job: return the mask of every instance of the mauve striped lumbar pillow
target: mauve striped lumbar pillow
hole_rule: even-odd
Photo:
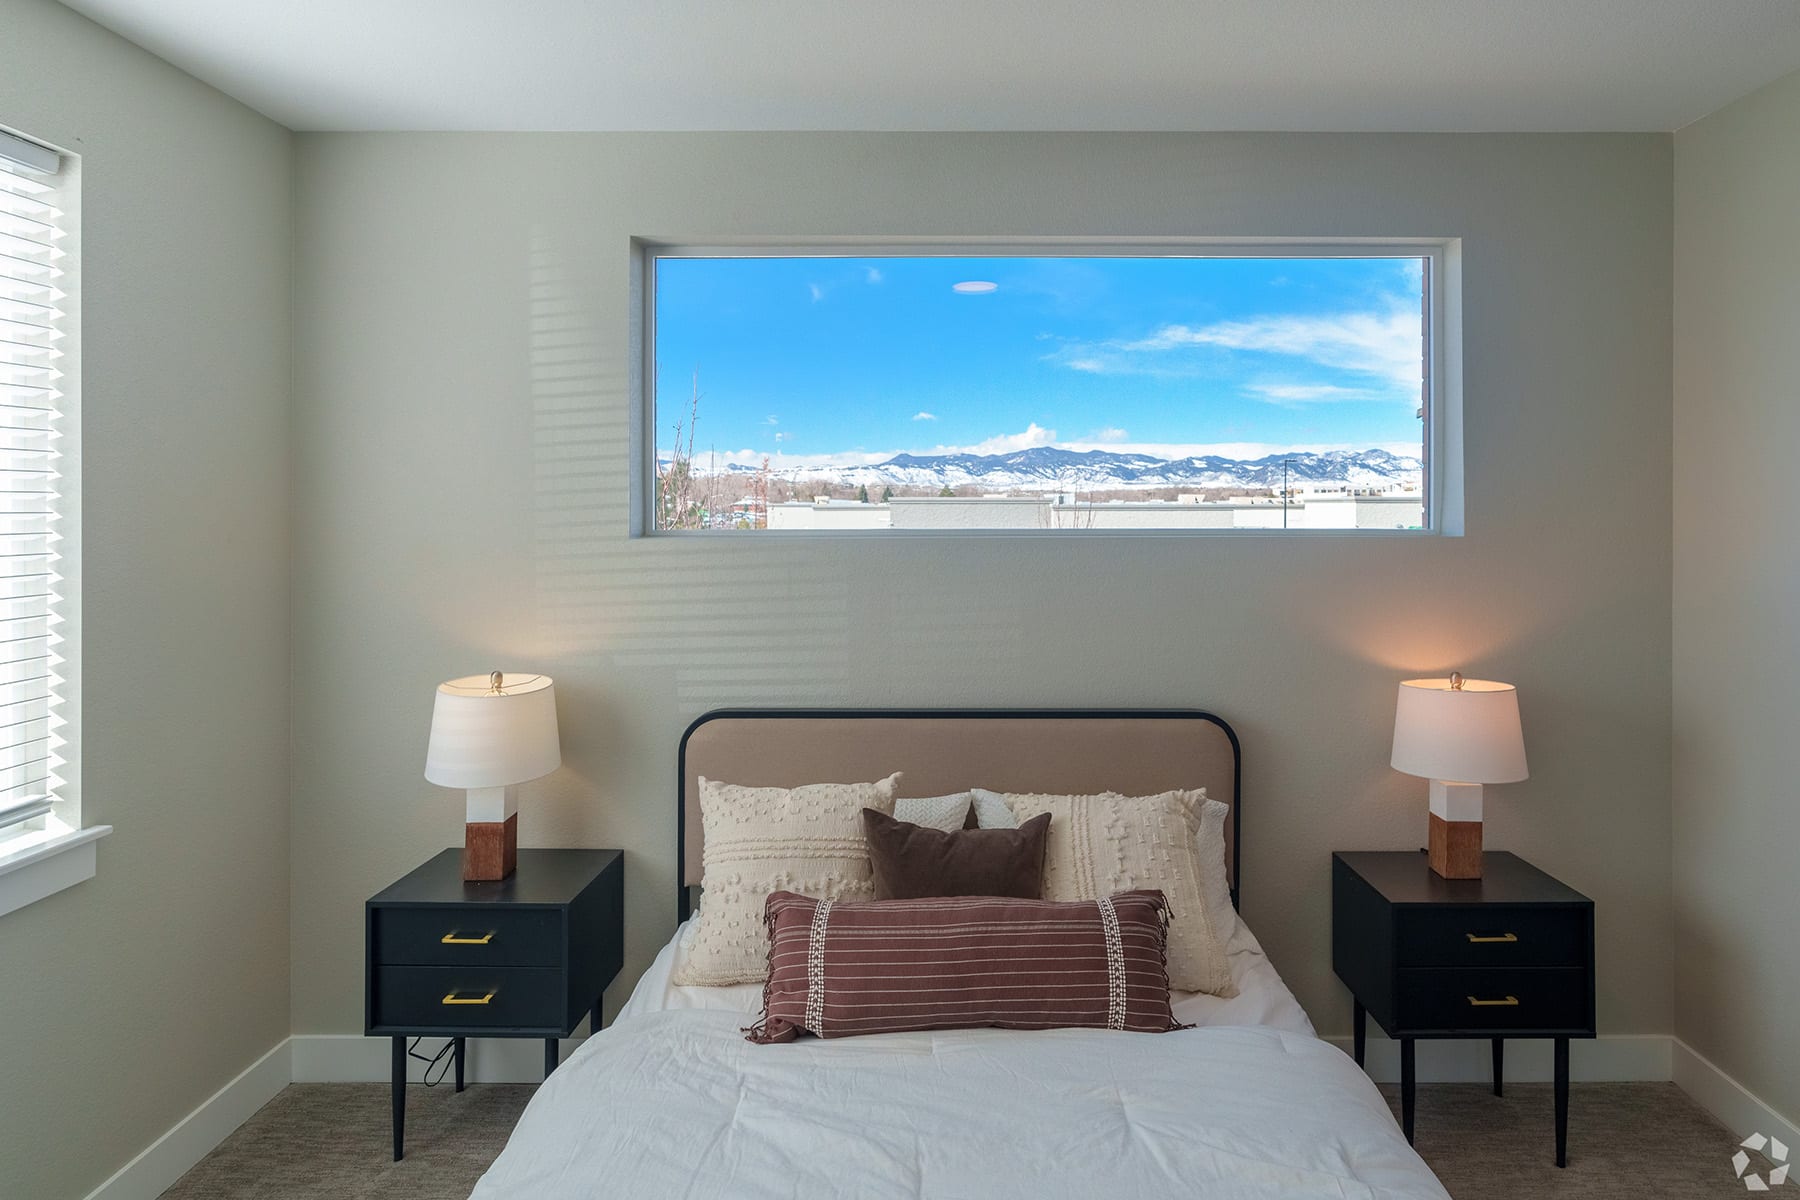
[[[1154,1032],[1185,1028],[1172,1018],[1166,964],[1167,905],[1161,892],[1140,890],[1091,901],[1058,902],[990,897],[831,902],[787,892],[773,892],[765,904],[770,960],[761,1019],[746,1031],[751,1042],[786,1042],[805,1029],[822,1037],[972,1027],[1035,1029],[1078,1027]]]

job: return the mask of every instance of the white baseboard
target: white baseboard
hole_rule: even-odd
[[[1618,1035],[1571,1040],[1570,1077],[1575,1082],[1641,1081],[1668,1081],[1671,1077],[1671,1038],[1666,1035]],[[1420,1040],[1416,1041],[1416,1078],[1419,1083],[1491,1082],[1491,1043],[1487,1040]],[[1505,1047],[1504,1071],[1506,1080],[1520,1082],[1549,1082],[1553,1078],[1552,1043],[1546,1039],[1509,1040]],[[1370,1076],[1379,1083],[1399,1082],[1399,1043],[1373,1033],[1367,1040],[1365,1064]],[[1352,1048],[1351,1037],[1325,1038],[1348,1054]]]
[[[346,1082],[385,1083],[391,1079],[391,1039],[356,1035],[294,1035],[292,1042],[292,1083]],[[538,1039],[512,1038],[470,1038],[466,1045],[465,1081],[472,1083],[537,1083],[543,1080],[543,1042]],[[410,1082],[422,1082],[427,1063],[411,1058],[407,1067]],[[425,1037],[419,1044],[419,1054],[434,1055],[446,1039]],[[566,1060],[585,1038],[561,1039],[561,1059]]]
[[[154,1200],[250,1117],[285,1088],[291,1080],[290,1039],[283,1039],[89,1194],[87,1200]]]
[[[1741,1139],[1756,1131],[1777,1138],[1791,1146],[1800,1146],[1800,1127],[1782,1115],[1680,1039],[1673,1038],[1672,1080]]]

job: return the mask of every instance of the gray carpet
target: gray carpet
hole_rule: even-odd
[[[1553,1095],[1549,1084],[1510,1084],[1498,1099],[1485,1084],[1419,1085],[1415,1116],[1415,1146],[1456,1200],[1573,1197],[1589,1200],[1741,1198],[1745,1194],[1729,1163],[1738,1140],[1672,1083],[1612,1083],[1572,1085],[1567,1168],[1554,1166]],[[1398,1088],[1385,1085],[1382,1090],[1398,1114]]]
[[[463,1200],[501,1149],[536,1085],[472,1085],[459,1095],[449,1085],[408,1087],[405,1159],[392,1162],[390,1090],[387,1084],[290,1084],[164,1194],[164,1200],[363,1200],[370,1198]]]
[[[1736,1140],[1671,1083],[1577,1085],[1573,1088],[1568,1169],[1554,1168],[1551,1099],[1549,1085],[1513,1084],[1499,1100],[1482,1085],[1423,1085],[1418,1089],[1417,1146],[1456,1200],[1527,1200],[1577,1196],[1593,1200],[1726,1197],[1745,1195],[1729,1164]],[[474,1086],[458,1096],[447,1086],[408,1089],[407,1158],[391,1162],[387,1085],[290,1085],[164,1195],[164,1200],[461,1200],[500,1149],[534,1089],[532,1085]],[[1382,1089],[1397,1106],[1393,1088]]]

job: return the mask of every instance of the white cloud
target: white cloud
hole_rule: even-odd
[[[1129,436],[1126,430],[1116,427],[1107,427],[1090,434],[1088,440],[1094,442],[1109,444],[1126,442]]]
[[[920,411],[911,418],[912,421],[935,421],[938,419],[936,415],[927,411]]]
[[[1165,325],[1144,339],[1119,344],[1118,349],[1128,353],[1164,351],[1193,346],[1217,346],[1225,349],[1263,352],[1304,359],[1323,366],[1374,375],[1402,385],[1416,386],[1420,378],[1422,350],[1420,316],[1417,307],[1396,306],[1386,313],[1360,312],[1321,316],[1275,316],[1220,322],[1197,328],[1177,324]]]
[[[880,285],[884,280],[883,274],[878,268],[870,267],[866,269],[865,279],[867,283],[871,285]]]
[[[775,443],[783,443],[789,441],[793,435],[789,432],[777,432],[774,436]]]
[[[991,281],[979,280],[960,281],[952,285],[952,290],[957,293],[970,295],[991,293],[997,290],[998,285]]]
[[[956,447],[938,446],[927,453],[934,454],[963,454],[986,455],[1007,454],[1034,447],[1051,445],[1056,442],[1056,430],[1046,429],[1033,422],[1023,432],[995,436],[973,445]]]
[[[812,301],[816,303],[822,300],[825,294],[825,289],[822,285],[815,283],[809,283],[808,287]]]
[[[777,416],[773,415],[769,415],[763,420],[762,424],[769,426],[774,426],[779,424],[779,420]]]
[[[1395,297],[1385,311],[1369,311],[1310,316],[1275,315],[1201,325],[1165,324],[1141,338],[1065,344],[1044,357],[1046,361],[1083,373],[1182,376],[1197,374],[1202,365],[1180,352],[1210,348],[1281,356],[1323,368],[1368,377],[1373,385],[1369,391],[1310,383],[1276,384],[1250,389],[1258,398],[1281,404],[1333,399],[1416,398],[1420,380],[1422,351],[1420,317],[1417,305]],[[1388,391],[1389,386],[1404,390],[1397,394]]]
[[[1259,383],[1246,386],[1246,391],[1256,398],[1277,404],[1299,404],[1320,402],[1366,400],[1382,398],[1382,394],[1366,389],[1324,384],[1292,384]]]

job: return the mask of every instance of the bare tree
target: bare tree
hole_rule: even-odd
[[[755,478],[752,495],[753,510],[750,514],[750,529],[767,529],[772,473],[770,457],[765,454]]]
[[[1064,470],[1055,477],[1056,491],[1039,510],[1039,520],[1043,527],[1053,529],[1092,529],[1096,518],[1094,502],[1091,498],[1084,503],[1080,494],[1075,488],[1076,478],[1073,473]],[[1064,496],[1068,497],[1069,503],[1063,503]]]
[[[694,442],[700,396],[696,369],[693,379],[690,409],[674,425],[674,441],[669,462],[665,465],[659,462],[657,474],[657,510],[659,527],[663,529],[688,530],[705,528],[708,516],[703,500],[703,491],[710,492],[710,484],[703,485],[694,471]]]

